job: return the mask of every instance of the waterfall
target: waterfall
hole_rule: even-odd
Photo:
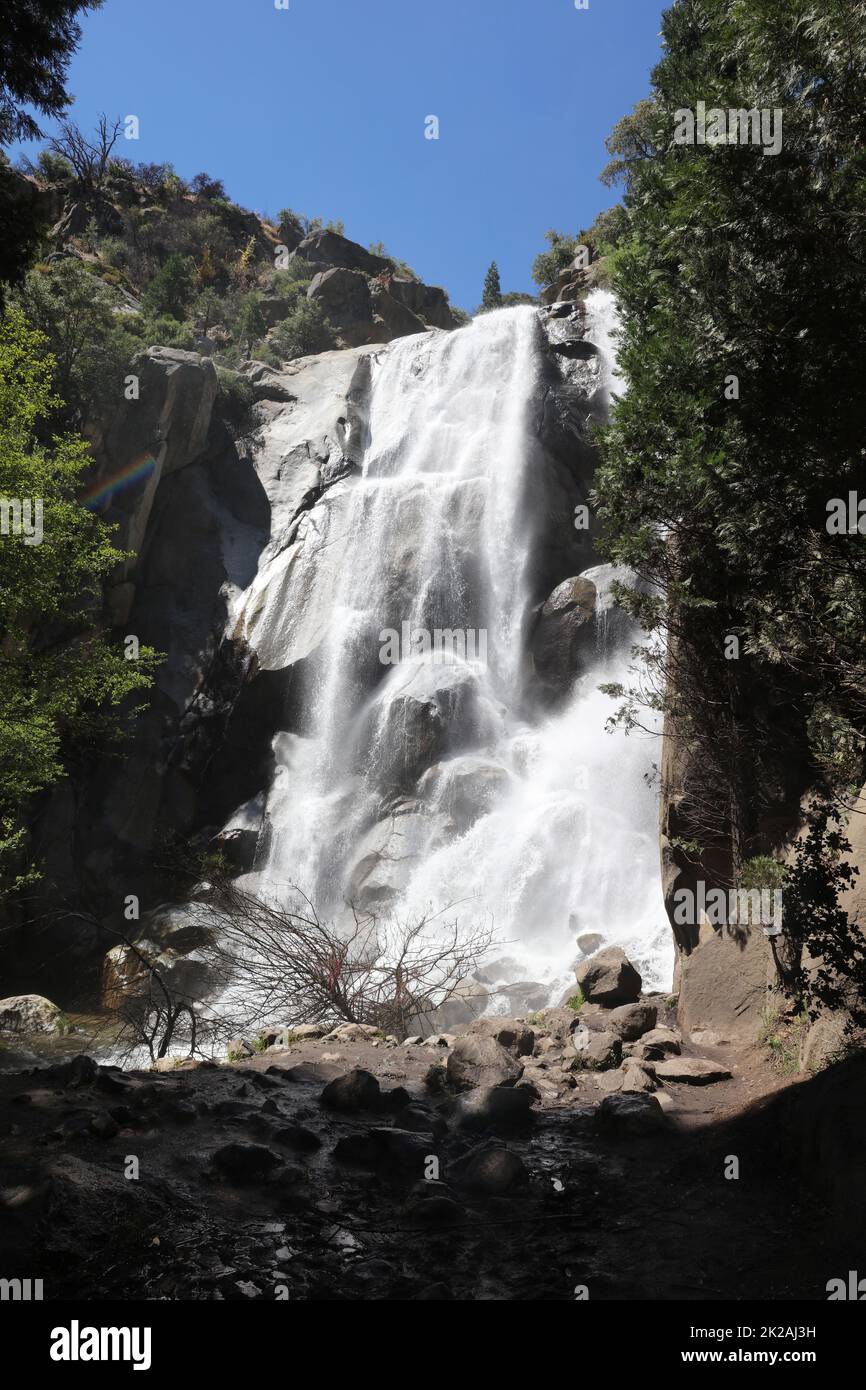
[[[361,470],[332,486],[295,525],[290,564],[277,554],[264,565],[245,602],[249,640],[295,656],[304,665],[303,731],[276,736],[276,773],[268,796],[266,847],[246,886],[277,898],[295,885],[315,903],[320,916],[339,917],[348,903],[410,919],[453,903],[458,919],[490,921],[501,948],[497,979],[545,981],[553,1001],[573,979],[577,936],[590,931],[629,950],[653,986],[669,987],[673,951],[660,885],[656,802],[645,779],[658,750],[652,740],[604,731],[614,705],[597,685],[625,678],[629,646],[605,637],[611,571],[601,566],[587,572],[598,592],[596,664],[553,713],[531,698],[526,651],[534,544],[544,545],[544,506],[538,474],[537,414],[545,344],[537,310],[522,306],[481,316],[460,331],[407,337],[380,351],[373,367],[367,443]],[[617,383],[611,343],[616,311],[609,294],[590,295],[587,334],[601,352],[606,390]]]

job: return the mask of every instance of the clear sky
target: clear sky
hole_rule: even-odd
[[[137,161],[170,162],[184,178],[203,170],[223,179],[229,196],[246,207],[273,214],[283,207],[345,222],[347,235],[364,244],[381,240],[428,282],[445,285],[455,303],[472,310],[480,300],[484,271],[495,258],[506,290],[532,290],[530,265],[549,227],[576,232],[616,198],[596,177],[606,161],[604,139],[616,121],[646,94],[650,69],[658,58],[662,0],[589,0],[588,10],[576,10],[575,0],[288,0],[288,9],[278,10],[273,0],[106,0],[103,9],[84,18],[82,44],[69,70],[74,120],[89,127],[98,113],[140,117],[141,137],[118,151]],[[439,117],[440,139],[425,140],[425,117]]]

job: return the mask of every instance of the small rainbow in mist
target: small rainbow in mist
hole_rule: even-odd
[[[107,477],[100,480],[77,499],[88,509],[94,510],[113,499],[116,495],[125,491],[150,477],[156,468],[156,461],[151,454],[145,454]]]

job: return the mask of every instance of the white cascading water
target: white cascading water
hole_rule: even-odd
[[[297,647],[314,618],[320,634],[303,735],[280,734],[275,741],[277,772],[267,800],[268,854],[246,886],[276,898],[295,885],[311,898],[321,916],[339,917],[370,862],[388,871],[389,914],[410,920],[452,904],[460,921],[491,921],[503,961],[500,982],[543,980],[554,1002],[573,979],[577,936],[589,931],[624,947],[642,968],[648,986],[670,987],[673,951],[660,885],[656,799],[646,779],[657,751],[653,740],[604,730],[615,706],[598,684],[626,679],[629,650],[606,650],[603,615],[612,574],[605,566],[589,572],[600,594],[598,664],[554,715],[527,706],[523,684],[529,561],[534,540],[531,466],[537,445],[530,413],[543,352],[536,310],[520,307],[482,316],[460,331],[398,340],[381,353],[372,376],[368,445],[360,475],[339,483],[299,522],[292,564],[274,584],[266,566],[255,584],[249,635]],[[486,653],[402,654],[399,664],[381,666],[384,630],[417,632],[445,629],[486,635]],[[612,346],[616,308],[610,295],[598,291],[589,297],[587,335],[601,351],[608,387],[616,382]],[[435,708],[446,711],[447,729],[417,728],[417,710]],[[415,777],[416,744],[430,736],[435,746]]]

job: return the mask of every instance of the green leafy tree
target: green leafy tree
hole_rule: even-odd
[[[537,305],[539,301],[536,296],[524,292],[512,291],[502,295],[500,303],[502,307],[512,307],[526,305]]]
[[[167,315],[181,321],[195,292],[196,268],[192,258],[179,252],[173,252],[150,281],[142,297],[142,304],[146,311],[155,315]]]
[[[482,298],[482,308],[490,310],[502,307],[502,293],[500,277],[497,265],[494,260],[489,267],[485,277]]]
[[[55,437],[49,449],[37,441],[44,423],[54,412],[51,385],[52,366],[40,334],[28,326],[21,312],[11,309],[0,325],[0,498],[7,502],[30,503],[31,537],[7,524],[0,538],[0,893],[7,893],[34,872],[26,853],[26,819],[33,797],[65,775],[72,760],[121,731],[131,695],[149,686],[157,657],[147,648],[136,662],[127,660],[99,623],[101,582],[123,557],[111,543],[109,528],[76,500],[83,474],[92,461],[86,442],[71,435]]]
[[[57,0],[50,5],[34,4],[32,0],[5,0],[0,41],[0,146],[38,137],[41,132],[32,111],[47,117],[60,117],[70,102],[65,86],[67,66],[81,39],[79,17],[100,5],[102,0]],[[0,148],[0,308],[5,285],[18,284],[37,254],[38,246],[47,229],[45,215],[26,180],[15,171]]]
[[[764,818],[796,803],[802,787],[822,775],[837,789],[863,780],[866,733],[866,558],[860,534],[828,531],[828,502],[862,486],[866,407],[862,384],[866,347],[866,221],[862,215],[866,188],[866,7],[827,0],[762,0],[735,6],[724,0],[682,0],[662,17],[663,56],[653,75],[653,96],[611,144],[625,188],[627,236],[616,252],[613,284],[621,309],[620,366],[628,384],[605,437],[596,494],[607,558],[631,567],[645,582],[621,600],[665,641],[647,649],[627,718],[648,703],[665,714],[669,732],[699,767],[701,790],[692,799],[695,839],[725,852],[735,881],[756,847]],[[753,139],[691,145],[674,139],[682,112],[700,99],[724,110],[782,111],[782,147],[772,154]]]
[[[562,271],[571,265],[575,258],[579,238],[551,229],[544,235],[549,247],[548,251],[539,253],[534,260],[532,268],[532,277],[536,284],[545,288],[555,283]]]
[[[299,301],[293,311],[275,327],[270,337],[270,343],[280,357],[287,360],[324,351],[334,347],[336,339],[333,328],[317,302],[304,298]]]
[[[659,109],[654,99],[643,99],[637,103],[632,112],[619,121],[605,143],[611,159],[600,175],[601,181],[609,186],[620,183],[630,190],[633,175],[645,162],[653,158],[660,132],[664,132],[664,123]]]
[[[195,324],[199,331],[206,335],[213,324],[220,321],[224,311],[223,302],[212,288],[206,288],[196,298],[193,308],[193,316]]]
[[[51,359],[53,392],[60,402],[61,423],[71,424],[86,421],[95,409],[120,401],[125,367],[140,344],[124,327],[124,318],[115,314],[115,294],[78,261],[71,258],[33,269],[14,299],[32,325],[38,329]]]
[[[780,971],[794,997],[804,1003],[814,1019],[824,1008],[846,1011],[849,1031],[866,1027],[866,939],[857,924],[850,919],[839,898],[850,889],[859,872],[846,857],[852,850],[840,821],[838,804],[826,797],[816,797],[810,805],[805,833],[794,847],[793,861],[785,873],[783,889],[783,947],[777,946],[778,938],[773,941],[774,950],[781,951]]]
[[[265,335],[267,327],[261,307],[260,298],[258,291],[253,291],[243,297],[234,327],[235,335],[245,350],[248,357],[252,355],[255,346]]]

